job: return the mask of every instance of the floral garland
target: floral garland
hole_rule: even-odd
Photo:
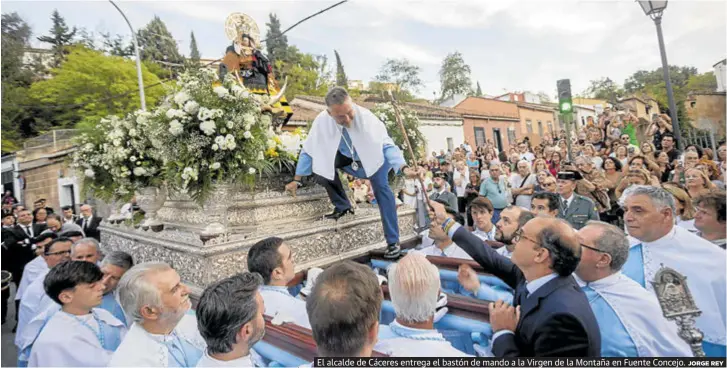
[[[102,197],[120,197],[131,194],[138,188],[166,183],[173,189],[185,190],[197,203],[202,203],[209,197],[215,183],[243,183],[253,185],[257,175],[292,170],[305,137],[302,131],[279,133],[272,127],[272,117],[262,112],[261,107],[269,101],[268,96],[251,93],[230,73],[220,83],[215,72],[207,68],[182,74],[175,85],[169,88],[167,96],[159,107],[150,112],[137,112],[122,120],[114,116],[103,120],[95,131],[82,134],[78,139],[79,149],[74,156],[73,166],[84,169],[87,187],[102,191]]]

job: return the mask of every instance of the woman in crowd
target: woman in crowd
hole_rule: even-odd
[[[36,224],[45,224],[46,222],[47,216],[47,212],[45,208],[40,208],[36,210],[35,209],[33,223]]]
[[[584,155],[590,159],[593,163],[593,167],[599,169],[600,169],[603,163],[603,159],[599,156],[597,151],[593,144],[586,144],[585,146],[584,144],[583,155]]]
[[[472,216],[469,207],[472,201],[479,196],[480,184],[480,175],[475,170],[471,170],[469,176],[470,174],[470,181],[467,185],[465,191],[465,210],[467,217],[467,224],[472,227],[473,221]]]
[[[662,136],[668,132],[672,132],[671,118],[665,114],[659,114],[661,115],[654,114],[652,118],[652,122],[651,126],[647,130],[646,137],[652,137],[652,142],[656,150],[662,150],[661,144]]]
[[[552,175],[556,176],[560,169],[561,162],[562,160],[562,156],[561,152],[557,151],[556,151],[554,152],[553,152],[551,161],[549,163],[549,169]]]
[[[624,167],[628,165],[628,163],[629,159],[626,146],[618,145],[614,156],[620,163],[621,165],[619,166]]]
[[[716,163],[721,164],[727,161],[727,143],[721,143],[717,150],[717,155],[715,161]]]
[[[691,198],[695,198],[701,194],[705,194],[711,190],[716,188],[714,186],[709,179],[703,172],[696,168],[690,168],[685,173],[686,188],[688,193]]]
[[[659,167],[660,173],[660,181],[663,183],[669,181],[669,177],[673,169],[669,161],[669,157],[667,153],[663,151],[659,151],[656,156],[657,156],[657,164]]]
[[[548,177],[552,177],[549,170],[545,169],[536,172],[536,183],[534,188],[534,192],[536,193],[545,191],[543,184]]]
[[[466,163],[467,167],[472,168],[479,170],[480,165],[480,161],[475,157],[474,153],[468,153]]]
[[[535,173],[539,173],[540,171],[547,170],[549,169],[547,164],[545,160],[543,159],[535,159],[532,164],[532,172]]]
[[[697,230],[694,226],[694,217],[696,213],[696,210],[693,205],[692,199],[685,190],[675,183],[666,183],[661,187],[674,196],[677,213],[676,221],[677,225],[682,227],[696,234]]]
[[[655,148],[653,144],[649,142],[643,142],[640,148],[642,156],[643,155],[648,159],[654,161],[656,161],[656,152]]]
[[[625,177],[621,181],[615,190],[616,197],[620,199],[624,191],[629,187],[633,185],[650,185],[650,175],[648,171],[642,168],[628,170]]]

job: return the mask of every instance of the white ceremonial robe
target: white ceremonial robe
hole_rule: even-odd
[[[198,363],[197,367],[207,368],[205,367],[258,367],[263,366],[263,362],[261,358],[255,351],[251,349],[248,355],[240,358],[229,361],[222,361],[211,357],[206,351],[203,356]]]
[[[21,282],[18,288],[16,293],[15,300],[21,300],[22,296],[29,286],[40,274],[47,273],[49,269],[47,264],[44,258],[40,256],[37,256],[25,266],[22,276]]]
[[[677,326],[664,317],[660,306],[655,296],[643,288],[637,283],[620,272],[593,282],[586,282],[582,280],[574,273],[573,276],[582,288],[587,287],[596,292],[603,300],[596,300],[595,303],[606,302],[607,306],[594,306],[594,301],[589,298],[589,302],[594,308],[595,315],[601,331],[602,341],[602,356],[618,356],[610,352],[632,350],[619,348],[625,344],[632,344],[639,357],[693,357],[692,351],[688,344],[678,336]],[[623,335],[621,329],[624,329],[630,339],[621,339],[611,346],[607,346],[611,338],[617,338]],[[610,307],[607,313],[596,313],[603,307]],[[618,321],[613,321],[611,311],[616,315]]]
[[[461,259],[472,260],[472,257],[461,248],[457,244],[453,242],[443,250],[434,245],[424,248],[411,251],[414,252],[419,253],[427,256],[436,256],[456,258]]]
[[[171,359],[168,346],[164,344],[165,340],[171,338],[172,334],[175,335],[181,340],[195,348],[196,360],[189,366],[195,366],[203,355],[207,345],[198,330],[195,315],[185,314],[170,335],[165,336],[159,335],[154,335],[147,332],[141,327],[139,323],[133,323],[121,344],[112,356],[108,366],[111,367],[169,367]]]
[[[57,311],[48,321],[33,344],[28,362],[28,367],[101,367],[106,366],[113,352],[104,348],[96,334],[82,324],[72,316],[62,311]],[[126,333],[126,328],[121,322],[106,311],[101,309],[93,309],[103,326],[105,347],[112,349],[120,343]],[[90,318],[93,322],[88,324],[99,332],[96,321]]]
[[[495,241],[496,227],[493,225],[490,231],[486,232],[476,227],[474,227],[474,229],[471,233],[479,238],[484,241]]]
[[[388,325],[380,325],[379,340],[373,349],[392,357],[469,357],[471,356],[453,347],[451,343],[444,338],[443,335],[436,330],[430,330],[416,329],[403,326],[395,320]]]
[[[265,285],[260,288],[260,293],[263,298],[265,305],[265,315],[272,317],[278,315],[278,320],[289,321],[306,328],[311,329],[306,309],[306,305],[305,301],[296,298],[291,295],[286,287]]]
[[[17,334],[16,332],[15,343],[17,347],[20,347],[20,340],[19,338],[22,334],[24,327],[37,315],[52,305],[57,305],[45,292],[44,285],[43,285],[45,277],[48,274],[49,270],[47,270],[38,275],[38,276],[28,287],[21,300],[18,317]]]
[[[351,140],[351,144],[355,149],[358,156],[366,173],[376,173],[385,161],[383,150],[385,144],[395,145],[390,137],[383,122],[367,109],[353,103],[354,117],[351,128],[346,129]],[[303,149],[312,159],[312,172],[333,181],[335,172],[335,159],[340,143],[342,135],[342,127],[324,110],[317,116],[313,122],[305,142],[303,144]]]
[[[696,318],[696,325],[704,334],[704,341],[721,346],[726,345],[726,316],[727,304],[725,292],[727,288],[727,268],[725,262],[727,253],[722,249],[679,226],[674,226],[668,234],[653,242],[642,242],[634,237],[629,237],[631,245],[628,259],[621,272],[654,293],[652,282],[657,272],[662,266],[671,268],[683,275],[687,278],[687,284],[697,306],[702,312],[701,316]]]

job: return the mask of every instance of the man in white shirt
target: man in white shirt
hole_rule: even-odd
[[[262,278],[256,273],[244,272],[227,278],[210,285],[202,294],[196,309],[197,320],[200,333],[207,343],[207,348],[203,357],[199,361],[196,367],[250,367],[254,366],[251,356],[252,346],[263,338],[265,331],[265,322],[264,315],[265,305],[258,288],[262,285]]]
[[[21,338],[24,327],[36,316],[54,303],[48,296],[45,291],[43,282],[49,270],[61,263],[70,259],[71,246],[72,244],[70,240],[66,238],[57,238],[45,247],[43,256],[48,266],[48,271],[39,274],[35,280],[29,285],[22,297],[20,305],[17,331],[15,340],[16,346],[21,347]]]
[[[127,326],[129,326],[130,322],[124,312],[120,304],[119,300],[117,287],[120,280],[123,276],[134,264],[132,256],[126,252],[120,251],[111,251],[101,262],[101,270],[103,273],[103,280],[105,287],[103,299],[100,307],[113,315]]]
[[[531,174],[530,169],[530,163],[525,160],[520,160],[517,165],[517,172],[511,174],[510,180],[512,196],[515,198],[515,205],[527,210],[531,208],[531,197],[534,192],[535,183],[537,182],[536,176]]]
[[[520,159],[523,160],[527,161],[528,163],[532,162],[535,158],[535,156],[529,151],[527,143],[523,142],[520,142],[518,146],[519,156],[520,154]]]
[[[657,272],[663,267],[668,267],[685,276],[688,288],[696,305],[702,312],[696,320],[696,325],[704,334],[702,345],[706,356],[725,356],[726,321],[725,314],[727,308],[725,295],[727,273],[724,250],[675,224],[676,207],[674,197],[662,188],[650,186],[637,185],[627,188],[621,198],[621,206],[625,211],[624,219],[631,243],[628,259],[623,268],[623,273],[651,292],[655,293],[653,283]]]
[[[581,259],[575,272],[575,279],[587,297],[601,329],[601,357],[643,357],[678,356],[689,357],[693,355],[689,345],[678,335],[676,324],[667,320],[663,315],[660,305],[654,295],[620,272],[629,255],[629,242],[623,230],[604,222],[591,221],[577,233],[582,249]]]
[[[473,221],[473,229],[472,233],[484,241],[496,241],[496,228],[492,221],[494,210],[494,208],[490,200],[485,197],[477,196],[470,204],[470,209]]]
[[[441,227],[432,226],[429,230],[428,237],[432,239],[434,243],[433,245],[419,250],[415,250],[412,252],[417,252],[426,256],[428,255],[446,257],[465,259],[471,260],[472,258],[465,252],[461,249],[442,231]],[[453,209],[446,207],[446,209],[448,216],[460,224],[464,223],[462,216]]]
[[[119,298],[125,313],[131,318],[133,323],[124,339],[113,355],[108,365],[110,367],[194,367],[203,355],[207,345],[199,332],[195,317],[187,313],[191,306],[188,287],[182,283],[179,274],[166,263],[156,262],[145,262],[135,266],[125,273],[119,283]]]
[[[257,272],[262,276],[264,285],[259,289],[266,306],[265,314],[271,317],[277,316],[285,320],[291,320],[295,323],[306,328],[310,328],[308,316],[305,310],[305,302],[292,296],[288,290],[288,284],[295,276],[295,265],[292,250],[284,243],[283,239],[276,237],[269,237],[258,242],[249,249],[247,263],[249,272]]]
[[[534,218],[534,214],[531,212],[516,206],[509,206],[502,210],[500,218],[495,226],[496,228],[495,240],[504,244],[506,246],[496,249],[497,253],[508,258],[510,258],[514,249],[513,239],[518,230],[520,230],[530,219]]]
[[[61,310],[53,314],[42,328],[31,348],[28,363],[28,367],[77,367],[81,366],[92,367],[102,367],[106,365],[126,333],[126,327],[106,310],[96,308],[101,302],[104,287],[100,269],[95,264],[79,261],[62,262],[49,271],[44,283],[49,297],[61,306]]]
[[[71,259],[76,260],[87,261],[96,264],[101,260],[101,253],[99,244],[96,239],[87,237],[79,240],[73,244],[72,248]]]
[[[411,252],[396,263],[391,265],[388,270],[388,283],[392,302],[397,317],[389,326],[380,326],[379,337],[380,341],[374,349],[394,357],[427,357],[431,356],[448,357],[464,357],[468,355],[456,349],[434,327],[434,318],[440,291],[440,278],[438,269],[427,260],[425,256],[417,253]]]

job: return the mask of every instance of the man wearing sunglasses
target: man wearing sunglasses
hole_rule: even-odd
[[[45,277],[52,268],[61,263],[70,259],[71,249],[72,243],[70,239],[62,237],[54,240],[46,246],[42,255],[48,266],[47,270],[37,276],[35,280],[30,284],[22,296],[19,312],[19,317],[16,337],[15,342],[20,350],[23,346],[23,329],[31,319],[43,311],[55,302],[45,293],[44,284]]]
[[[575,278],[588,298],[601,330],[601,357],[656,357],[663,356],[676,357],[681,356],[692,357],[691,348],[679,336],[675,325],[664,318],[660,305],[653,295],[621,272],[621,268],[625,264],[629,254],[629,242],[623,230],[611,224],[591,220],[577,233],[581,248],[581,258],[575,273]]]

